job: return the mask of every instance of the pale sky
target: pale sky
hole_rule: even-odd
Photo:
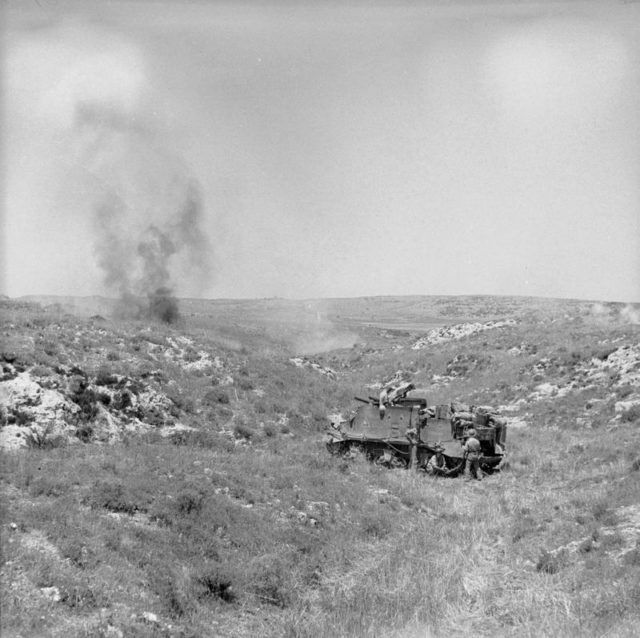
[[[526,295],[640,302],[640,3],[484,2],[195,2],[22,0],[5,4],[3,19],[3,202],[1,291],[13,297],[28,294],[114,294],[105,281],[104,254],[119,255],[121,269],[136,269],[136,239],[149,225],[170,230],[188,184],[195,184],[203,206],[192,236],[208,237],[206,255],[177,248],[167,261],[171,285],[179,296],[303,298],[401,294],[481,294]],[[118,213],[98,224],[96,214],[107,197],[119,202]]]

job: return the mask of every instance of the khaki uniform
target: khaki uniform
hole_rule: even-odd
[[[464,474],[466,479],[474,478],[477,480],[482,480],[482,475],[480,467],[480,459],[482,455],[480,441],[473,437],[469,437],[463,447],[465,458],[466,460]]]
[[[447,467],[445,458],[443,454],[433,454],[429,459],[425,467],[426,473],[435,476],[441,476],[449,474],[449,471]]]

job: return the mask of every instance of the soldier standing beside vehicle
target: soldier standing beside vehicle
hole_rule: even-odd
[[[482,480],[482,475],[480,467],[481,449],[480,441],[476,438],[476,433],[475,429],[471,428],[466,431],[466,440],[463,446],[465,463],[464,475],[466,480],[473,478],[477,480]]]

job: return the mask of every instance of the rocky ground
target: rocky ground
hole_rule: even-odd
[[[258,634],[276,636],[563,635],[635,636],[640,605],[640,334],[636,307],[618,304],[455,297],[449,298],[374,298],[298,304],[268,299],[252,310],[248,303],[192,302],[178,325],[116,320],[102,314],[71,315],[64,307],[1,300],[0,444],[3,449],[3,636],[245,636]],[[454,480],[431,481],[401,470],[385,471],[361,461],[330,458],[321,442],[328,421],[347,417],[355,396],[366,396],[393,381],[412,381],[430,404],[454,402],[493,406],[507,418],[509,468],[475,486]],[[443,325],[414,332],[422,313]],[[315,354],[295,349],[313,342]]]

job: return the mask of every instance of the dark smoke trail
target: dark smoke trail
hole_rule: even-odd
[[[166,323],[173,324],[179,319],[179,309],[177,301],[172,295],[170,289],[166,288],[159,288],[149,298],[149,311],[150,315],[157,318]]]
[[[174,290],[206,285],[210,275],[209,243],[202,226],[204,208],[200,188],[196,180],[186,174],[184,163],[161,147],[150,126],[141,126],[139,117],[134,121],[110,107],[92,104],[79,110],[77,124],[78,133],[85,141],[86,162],[99,185],[99,196],[94,208],[96,236],[95,243],[98,264],[104,273],[104,284],[108,290],[119,296],[118,315],[132,317],[154,317],[172,324],[180,317]]]

